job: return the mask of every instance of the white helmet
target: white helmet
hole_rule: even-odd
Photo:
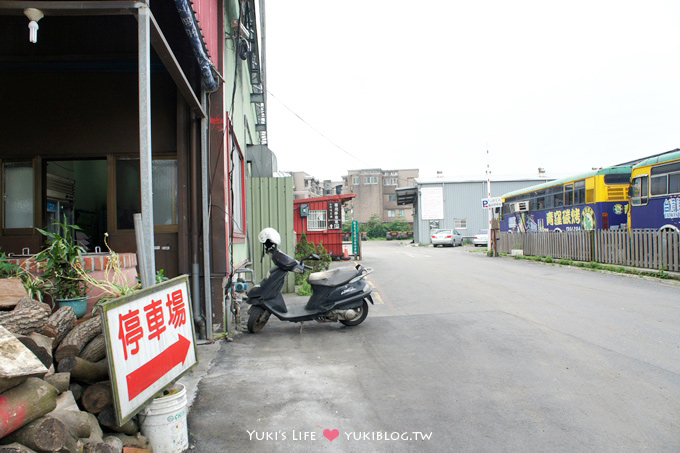
[[[281,238],[279,233],[273,228],[267,227],[262,230],[258,235],[258,239],[261,243],[266,245],[268,249],[272,243],[278,247],[281,242]],[[271,244],[266,244],[268,240]]]

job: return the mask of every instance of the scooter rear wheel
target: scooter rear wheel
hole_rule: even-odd
[[[255,306],[251,308],[250,313],[247,324],[248,331],[251,333],[256,333],[260,331],[266,324],[270,316],[270,312],[260,307]]]
[[[358,313],[357,317],[350,320],[340,320],[341,323],[347,326],[354,326],[358,325],[364,321],[367,317],[369,308],[366,300],[363,300],[362,305],[354,309]]]

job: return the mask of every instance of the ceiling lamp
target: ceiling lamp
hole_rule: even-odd
[[[42,11],[38,9],[34,8],[24,8],[24,13],[30,21],[28,26],[30,31],[29,34],[29,41],[32,43],[37,43],[37,35],[39,27],[38,22],[44,15]]]

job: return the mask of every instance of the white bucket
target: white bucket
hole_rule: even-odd
[[[175,383],[173,387],[177,392],[160,398],[156,398],[139,413],[141,433],[148,438],[154,453],[180,453],[188,448],[187,407],[186,389],[181,383]]]

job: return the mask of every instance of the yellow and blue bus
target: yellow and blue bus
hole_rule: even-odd
[[[502,196],[503,201],[500,228],[502,232],[566,231],[604,229],[628,229],[628,195],[632,166],[622,165],[595,170],[566,178],[562,178],[508,193]]]
[[[645,159],[633,166],[631,176],[629,224],[630,229],[650,229],[680,231],[680,148],[666,153]]]

